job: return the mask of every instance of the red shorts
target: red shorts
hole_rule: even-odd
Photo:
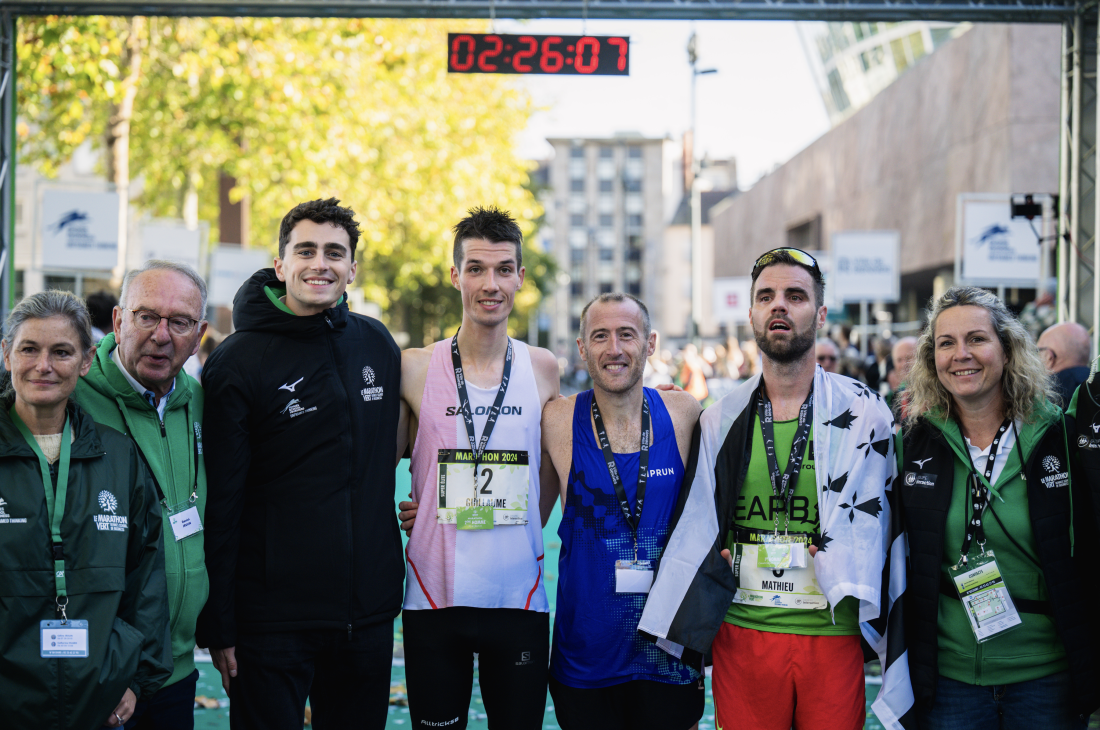
[[[862,653],[859,636],[814,636],[774,633],[743,628],[724,622],[713,644],[713,666],[712,686],[716,712],[716,726],[722,730],[836,730],[860,730],[865,724],[866,703]]]

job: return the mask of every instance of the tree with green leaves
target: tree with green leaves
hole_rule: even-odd
[[[40,17],[20,20],[20,139],[24,156],[49,175],[86,139],[106,139],[108,128],[127,133],[130,171],[142,180],[141,210],[152,215],[183,217],[189,200],[216,231],[219,173],[237,180],[232,196],[249,198],[252,245],[275,250],[278,223],[285,211],[304,200],[334,195],[357,211],[363,226],[358,282],[368,299],[382,304],[391,327],[408,331],[413,345],[435,339],[458,326],[460,308],[457,293],[449,284],[450,226],[475,205],[493,204],[512,211],[530,236],[542,211],[527,186],[529,164],[516,157],[514,139],[531,113],[530,97],[507,76],[449,75],[446,71],[446,32],[484,30],[484,22],[362,19],[151,18],[140,24],[133,19]],[[517,299],[514,331],[524,333],[530,311],[553,280],[554,261],[531,246],[523,251],[530,281]],[[134,93],[128,131],[119,121],[130,89]]]

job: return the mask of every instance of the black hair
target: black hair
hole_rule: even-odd
[[[812,267],[798,260],[786,251],[780,249],[770,252],[771,258],[766,264],[753,269],[752,273],[751,300],[755,302],[755,284],[761,272],[772,265],[785,265],[798,266],[809,273],[814,284],[815,307],[820,308],[824,302],[825,283],[819,268]]]
[[[466,239],[483,239],[493,243],[511,243],[515,245],[517,270],[522,267],[522,250],[523,238],[522,233],[516,221],[509,212],[500,210],[494,206],[470,208],[467,216],[458,222],[452,229],[455,235],[454,240],[453,261],[455,268],[461,270],[463,258],[463,244]]]
[[[101,290],[88,295],[85,300],[86,306],[91,318],[91,325],[105,332],[110,332],[113,327],[113,310],[119,301],[110,291]]]
[[[349,236],[351,253],[353,257],[360,234],[360,228],[354,217],[354,211],[348,207],[339,206],[340,200],[334,198],[318,199],[301,203],[289,211],[281,222],[279,234],[279,259],[284,258],[291,231],[301,220],[309,220],[317,224],[328,223],[344,229]]]

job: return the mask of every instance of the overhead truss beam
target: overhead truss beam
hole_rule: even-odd
[[[258,17],[402,17],[457,18],[486,17],[535,19],[540,18],[647,19],[851,21],[896,21],[913,20],[963,22],[1063,23],[1073,18],[1085,3],[1068,0],[743,0],[370,0],[242,0],[234,3],[217,0],[148,1],[114,0],[61,1],[5,0],[3,4],[19,15],[65,14],[69,15],[253,16]]]

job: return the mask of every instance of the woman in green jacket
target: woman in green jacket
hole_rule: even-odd
[[[899,448],[900,506],[909,546],[905,617],[909,669],[916,702],[918,726],[929,730],[1035,728],[1062,730],[1086,727],[1088,715],[1100,704],[1094,663],[1099,646],[1092,616],[1097,592],[1094,564],[1097,533],[1086,488],[1071,477],[1071,458],[1063,413],[1051,403],[1051,383],[1031,338],[998,298],[984,289],[958,286],[934,301],[909,379],[910,407]]]
[[[117,431],[97,424],[69,400],[80,375],[87,372],[93,357],[89,316],[82,302],[68,292],[48,291],[24,299],[9,316],[2,344],[4,363],[12,381],[0,396],[0,585],[0,716],[5,727],[86,729],[124,725],[139,697],[154,692],[172,672],[161,520],[155,484],[132,442]]]

